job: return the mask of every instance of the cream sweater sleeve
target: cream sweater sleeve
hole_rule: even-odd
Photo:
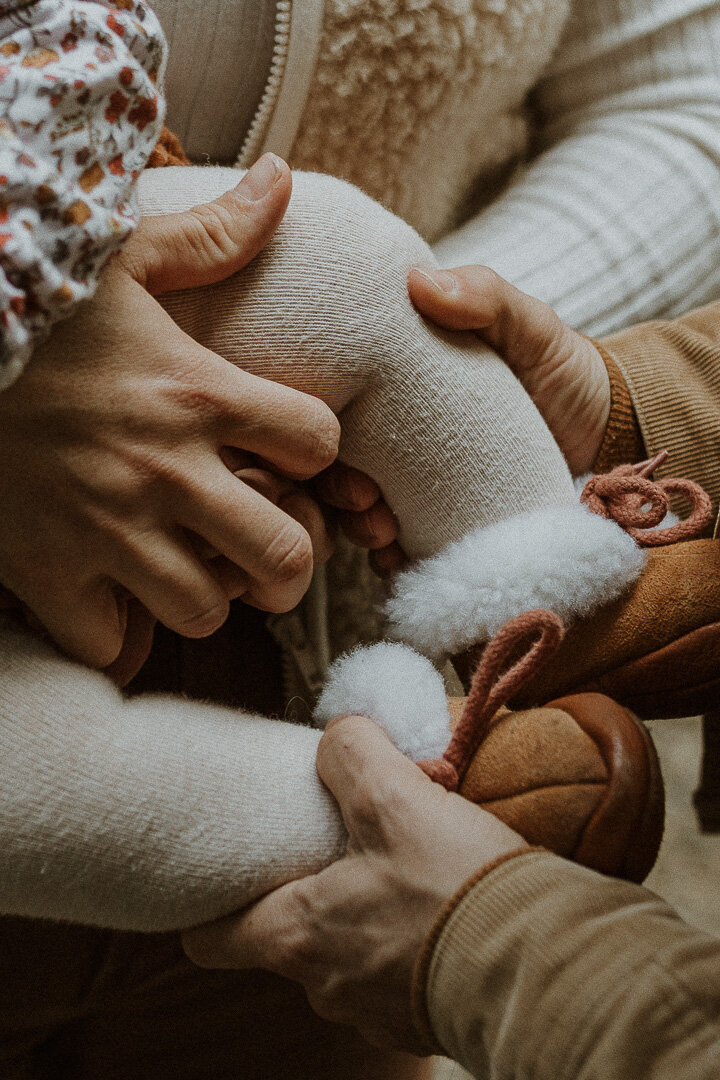
[[[336,804],[316,776],[315,759],[320,732],[178,697],[148,695],[125,701],[107,677],[65,659],[5,615],[0,618],[0,914],[53,919],[134,931],[168,931],[213,919],[238,909],[283,882],[318,870],[343,853],[347,837]]]
[[[429,964],[425,995],[428,1019],[443,1049],[480,1080],[599,1080],[710,1080],[720,1075],[720,941],[685,924],[671,908],[647,889],[607,878],[544,852],[516,856],[493,870],[462,899],[441,930]]]
[[[443,266],[485,262],[521,288],[553,305],[565,321],[596,335],[654,316],[671,317],[717,297],[720,290],[720,265],[716,241],[720,225],[720,3],[706,0],[576,0],[559,50],[535,91],[531,102],[539,124],[535,156],[495,204],[438,244],[435,250]]]

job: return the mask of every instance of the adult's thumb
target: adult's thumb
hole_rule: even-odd
[[[185,930],[180,936],[185,953],[192,962],[204,968],[244,969],[263,968],[289,978],[298,978],[301,972],[299,965],[293,962],[292,942],[307,915],[309,905],[302,900],[307,891],[306,883],[300,880],[287,884],[269,893],[239,914],[235,913],[211,923]]]
[[[135,234],[121,252],[119,260],[124,269],[153,295],[180,289],[204,286],[223,280],[244,267],[265,246],[276,230],[286,210],[291,192],[291,175],[288,165],[275,155],[269,153],[262,156],[235,187],[211,202],[201,204],[184,212],[144,218]]]
[[[333,719],[327,726],[319,743],[316,762],[318,775],[337,801],[347,829],[354,841],[364,847],[373,847],[381,838],[390,819],[400,812],[405,804],[411,806],[422,790],[431,783],[426,775],[408,758],[399,751],[380,727],[369,718],[354,715]]]

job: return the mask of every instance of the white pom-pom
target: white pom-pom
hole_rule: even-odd
[[[443,679],[429,661],[405,645],[385,642],[364,648],[359,648],[337,660],[330,668],[325,687],[316,706],[314,717],[317,727],[324,727],[333,716],[350,713],[366,716],[376,721],[386,732],[399,749],[414,761],[440,757],[450,741],[450,721]]]

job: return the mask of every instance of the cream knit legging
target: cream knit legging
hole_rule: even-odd
[[[107,678],[69,662],[7,618],[0,620],[0,912],[138,930],[167,930],[211,919],[238,908],[283,881],[316,870],[342,853],[345,834],[334,804],[317,779],[314,766],[318,732],[217,707],[165,697],[124,700]],[[343,460],[373,475],[400,521],[402,543],[413,556],[428,555],[473,528],[527,509],[572,499],[572,484],[563,460],[534,407],[503,364],[468,338],[450,337],[428,327],[407,300],[406,275],[412,263],[431,261],[429,250],[407,226],[347,185],[324,177],[297,175],[290,211],[271,247],[243,273],[213,288],[169,295],[165,306],[187,332],[234,363],[323,397],[341,415]],[[234,170],[177,168],[144,174],[141,194],[146,211],[175,211],[214,197],[239,180]]]
[[[531,400],[505,365],[471,335],[449,334],[429,325],[412,307],[407,294],[407,273],[414,264],[435,265],[434,255],[413,229],[350,185],[320,174],[294,173],[291,204],[275,238],[247,269],[209,289],[193,289],[167,295],[162,302],[177,323],[201,344],[248,371],[320,397],[339,415],[342,428],[340,459],[373,476],[400,522],[400,542],[411,557],[427,556],[476,527],[502,520],[516,513],[572,500],[573,489],[565,461]],[[216,197],[238,182],[238,171],[226,168],[180,167],[146,172],[140,180],[140,203],[144,215],[183,210]]]

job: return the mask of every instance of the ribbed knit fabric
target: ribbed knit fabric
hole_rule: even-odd
[[[125,701],[107,677],[68,661],[5,616],[0,619],[0,912],[146,932],[171,930],[210,920],[235,910],[284,881],[318,870],[342,854],[347,839],[337,807],[314,770],[319,732],[221,707],[169,697],[145,696]]]
[[[212,287],[169,294],[162,303],[179,325],[202,344],[245,369],[323,398],[341,418],[341,459],[374,477],[399,520],[401,545],[413,559],[433,554],[472,530],[523,512],[573,502],[574,490],[565,461],[533,403],[504,363],[470,335],[451,334],[432,327],[415,312],[407,295],[407,274],[412,264],[432,261],[430,250],[411,228],[354,188],[330,177],[297,173],[290,208],[271,244],[246,270]],[[238,181],[237,171],[224,169],[177,168],[145,172],[138,189],[143,214],[183,209],[216,196]]]
[[[674,315],[720,294],[720,263],[711,239],[720,229],[720,8],[716,0],[474,0],[453,4],[440,0],[369,0],[364,4],[327,0],[317,65],[309,87],[292,78],[281,88],[272,124],[308,94],[295,145],[270,145],[295,166],[350,178],[434,241],[470,215],[470,223],[441,242],[436,250],[443,265],[485,262],[525,290],[550,302],[568,323],[597,335],[642,319]],[[168,100],[170,123],[195,159],[221,160],[239,150],[247,131],[240,110],[259,93],[256,81],[248,89],[248,75],[261,53],[245,22],[255,5],[226,0],[200,5],[193,0],[159,0],[158,11],[170,41]],[[293,24],[304,25],[300,0],[293,7]],[[264,32],[272,34],[271,13],[264,7]]]
[[[535,121],[534,153],[500,198],[459,231],[443,240],[435,250],[443,266],[484,262],[524,290],[552,304],[566,322],[595,336],[655,316],[671,317],[720,295],[720,261],[713,238],[720,229],[720,4],[706,0],[576,0],[555,57],[532,92],[531,103]]]
[[[651,456],[664,449],[670,452],[669,458],[657,471],[657,476],[685,476],[700,483],[711,497],[716,511],[720,500],[720,455],[717,450],[720,433],[720,304],[713,304],[675,321],[644,324],[603,339],[603,347],[618,365],[626,382],[641,431],[647,454]]]
[[[536,852],[514,856],[482,878],[451,912],[438,938],[428,970],[426,1001],[433,1032],[447,1053],[482,1080],[515,1080],[520,1076],[539,1080],[650,1080],[714,1080],[717,1076],[720,1035],[720,941],[683,924],[678,915],[654,894],[637,886],[610,879],[549,854]]]
[[[201,0],[152,0],[152,6],[165,32],[168,44],[168,63],[165,80],[165,90],[168,101],[167,124],[180,140],[185,150],[193,159],[231,164],[235,159],[263,94],[273,54],[276,6],[275,0]]]
[[[595,341],[596,346],[601,354],[609,377],[611,398],[609,414],[603,439],[592,469],[592,473],[605,473],[620,465],[642,461],[645,455],[645,450],[641,432],[628,388],[622,373],[610,354]]]
[[[418,954],[414,968],[411,988],[413,1017],[416,1027],[428,1049],[437,1054],[444,1054],[443,1050],[434,1033],[428,1010],[427,987],[429,974],[436,948],[450,918],[466,897],[481,880],[501,865],[521,854],[526,854],[533,850],[544,850],[526,845],[504,853],[478,869],[447,902],[439,912],[431,929],[426,937]]]

